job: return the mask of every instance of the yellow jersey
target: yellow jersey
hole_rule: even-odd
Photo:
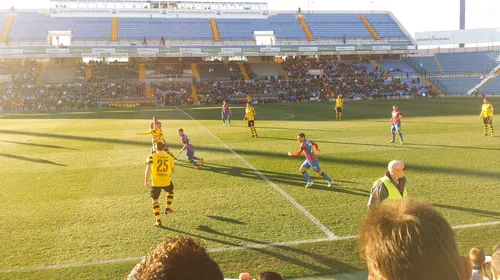
[[[339,99],[341,98],[337,99],[336,98],[336,102],[335,106],[336,108],[338,107],[342,108],[343,106],[343,99]]]
[[[149,131],[141,132],[138,133],[141,134],[151,134],[155,142],[164,142],[164,137],[161,129],[150,129]]]
[[[246,108],[246,114],[245,116],[248,121],[252,121],[254,120],[255,112],[254,108],[252,107],[248,108]]]
[[[493,107],[492,105],[488,103],[489,104],[483,104],[482,107],[481,115],[484,117],[491,117],[493,114]]]
[[[152,182],[152,186],[157,187],[168,187],[171,183],[171,172],[174,167],[174,159],[169,155],[165,153],[156,153],[149,156],[146,161],[146,164],[151,165],[152,170],[151,174]]]

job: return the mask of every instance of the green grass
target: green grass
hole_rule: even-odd
[[[138,109],[48,112],[5,113],[0,115],[0,270],[81,263],[139,257],[151,251],[159,243],[172,235],[185,235],[198,238],[211,250],[236,246],[325,238],[325,234],[303,214],[209,133],[177,109]],[[359,223],[365,212],[369,191],[374,180],[383,175],[390,159],[402,159],[406,164],[410,196],[430,200],[452,225],[500,221],[500,138],[482,137],[482,124],[478,119],[481,100],[469,98],[424,99],[397,100],[402,112],[405,145],[389,144],[390,136],[388,121],[393,101],[372,101],[346,102],[343,122],[335,122],[331,104],[308,103],[300,104],[268,104],[256,106],[258,139],[250,139],[241,107],[233,106],[233,127],[221,127],[219,107],[182,107],[184,111],[193,117],[298,202],[331,231],[340,237],[356,235]],[[357,271],[365,268],[358,255],[355,239],[211,253],[227,277],[236,277],[242,270],[254,273],[264,270],[275,270],[287,277],[310,276]],[[154,219],[148,191],[143,186],[144,162],[150,151],[150,137],[134,134],[147,129],[153,114],[161,119],[169,146],[175,152],[181,148],[176,128],[183,127],[195,146],[196,154],[207,159],[205,168],[197,171],[184,160],[179,163],[172,178],[175,184],[174,215],[164,218],[165,229],[153,228]],[[0,279],[120,279],[125,277],[136,261],[52,269],[0,273]],[[310,189],[303,188],[305,183],[298,170],[304,158],[288,158],[285,153],[298,150],[299,145],[295,138],[300,131],[319,144],[321,168],[337,181],[333,188],[327,188],[323,179],[314,174],[316,185]],[[499,241],[500,224],[457,230],[457,242],[463,255],[473,246],[483,246],[487,252]]]

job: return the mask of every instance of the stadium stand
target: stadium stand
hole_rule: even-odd
[[[304,16],[315,39],[341,39],[345,37],[347,39],[373,39],[373,37],[360,19],[358,14],[337,14],[308,14]]]
[[[19,12],[16,19],[13,24],[9,37],[9,41],[34,41],[43,42],[47,41],[48,30],[71,30],[72,32],[73,40],[80,41],[90,40],[105,41],[110,41],[111,27],[111,18],[56,18],[36,12]]]
[[[440,71],[437,64],[436,63],[436,59],[435,61],[434,56],[427,56],[423,57],[414,56],[410,57],[419,65],[429,73],[440,73]]]
[[[481,81],[481,79],[477,76],[464,76],[462,77],[438,77],[437,80],[443,83],[443,84],[447,89],[447,94],[463,94],[467,93],[467,92]]]
[[[500,95],[500,78],[497,76],[489,81],[488,83],[479,90],[481,94]]]
[[[445,73],[487,73],[497,66],[500,62],[500,51],[482,51],[480,52],[442,53],[436,54],[436,58],[437,57]]]
[[[210,24],[208,19],[165,19],[155,18],[151,19],[133,18],[121,18],[119,22],[119,36],[120,40],[141,40],[145,37],[148,39],[159,40],[163,37],[167,40],[208,40],[213,41],[213,36]],[[182,33],[178,31],[182,29]]]
[[[386,71],[394,75],[406,75],[407,72],[410,75],[417,75],[418,73],[412,68],[402,60],[389,60],[387,61],[377,61],[377,64],[384,68]]]
[[[380,39],[395,39],[393,38],[402,39],[408,39],[408,38],[389,14],[383,13],[385,14],[363,14],[367,19],[380,37]]]

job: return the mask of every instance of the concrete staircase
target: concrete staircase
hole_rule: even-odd
[[[111,28],[111,41],[113,42],[117,42],[119,37],[119,22],[117,17],[113,17],[112,19]]]
[[[194,78],[195,76],[196,81],[199,81],[200,75],[198,70],[197,69],[197,64],[195,63],[191,63],[191,68]]]
[[[436,63],[441,74],[442,75],[444,75],[444,71],[436,55],[435,56],[435,53],[433,57]]]
[[[380,40],[380,38],[379,36],[371,24],[366,17],[362,14],[360,14],[359,17],[360,19],[364,24],[369,31],[372,36],[375,40]]]
[[[8,41],[8,39],[12,25],[15,20],[15,16],[13,15],[9,15],[7,18],[4,26],[2,32],[0,39],[0,43],[2,43],[6,44]]]
[[[195,85],[192,85],[192,95],[194,102],[194,104],[198,104],[199,100],[196,87]]]
[[[146,68],[144,63],[140,63],[142,64],[139,64],[139,71],[138,78],[141,79],[145,79],[146,77]]]
[[[287,73],[284,69],[282,65],[283,64],[278,64],[279,66],[280,71],[283,76],[285,79],[286,81],[287,79],[288,81],[289,77]]]
[[[242,73],[244,77],[245,82],[246,81],[250,80],[250,77],[247,71],[246,70],[244,63],[239,63],[239,66]]]
[[[305,22],[305,17],[303,15],[299,15],[297,18],[303,29],[309,41],[314,41],[314,38],[311,31],[310,30],[309,25],[308,27],[306,20]]]
[[[216,19],[214,18],[210,18],[210,23],[214,39],[215,42],[219,42],[221,41],[219,31],[217,25]]]

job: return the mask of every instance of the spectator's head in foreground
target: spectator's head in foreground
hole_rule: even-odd
[[[483,249],[481,248],[472,248],[469,253],[469,258],[471,262],[471,263],[474,267],[478,267],[482,266],[485,262],[485,253]]]
[[[428,202],[407,198],[401,201],[385,201],[367,213],[361,224],[358,244],[361,257],[366,261],[370,280],[457,280],[464,279],[461,263],[455,241],[454,232],[445,219]]]
[[[153,253],[145,257],[145,260],[139,265],[138,265],[127,279],[156,280],[223,280],[223,275],[217,263],[210,258],[204,247],[200,246],[197,242],[190,238],[182,237],[173,237],[160,244]]]
[[[491,271],[493,275],[493,279],[490,280],[500,280],[500,246],[497,251],[493,252],[491,263]],[[497,246],[498,248],[498,245]]]
[[[392,160],[388,165],[388,170],[394,180],[397,180],[405,176],[405,167],[404,162],[403,162],[399,160]]]
[[[261,273],[260,274],[258,279],[261,280],[283,280],[282,276],[279,274],[275,272],[270,272],[266,271]]]

